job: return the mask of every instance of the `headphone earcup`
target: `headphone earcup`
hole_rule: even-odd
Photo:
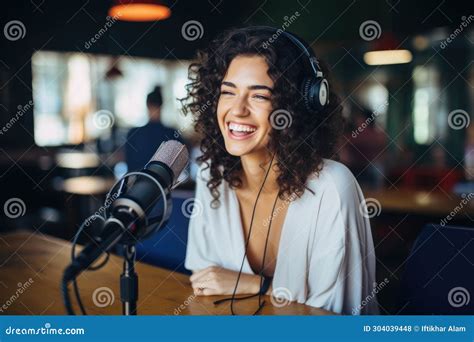
[[[329,102],[329,86],[327,80],[323,78],[308,77],[303,80],[302,88],[302,92],[304,104],[306,109],[311,112],[317,112],[323,109]]]

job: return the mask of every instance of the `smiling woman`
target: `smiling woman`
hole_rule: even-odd
[[[374,287],[375,269],[373,245],[369,221],[361,213],[364,197],[354,177],[346,167],[330,158],[336,158],[335,149],[342,127],[341,107],[337,95],[328,91],[327,71],[319,65],[310,48],[293,35],[285,32],[268,44],[276,30],[266,27],[250,27],[226,32],[212,42],[208,49],[199,53],[197,62],[190,66],[189,96],[183,100],[184,113],[190,112],[196,117],[196,130],[202,135],[201,148],[203,155],[197,159],[203,164],[197,179],[196,198],[204,210],[191,217],[185,267],[194,272],[190,279],[197,295],[232,294],[232,303],[241,294],[259,295],[259,307],[263,306],[260,296],[270,294],[279,299],[296,301],[340,313],[374,313],[378,312],[376,299],[367,300]]]

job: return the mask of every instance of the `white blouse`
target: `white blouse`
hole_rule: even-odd
[[[352,173],[342,163],[324,158],[323,167],[318,178],[315,173],[308,178],[307,185],[315,194],[305,190],[302,197],[290,202],[281,233],[278,253],[272,286],[274,296],[291,300],[343,314],[378,314],[378,306],[376,298],[375,267],[375,256],[369,219],[363,216],[360,208],[365,205],[363,193]],[[237,195],[224,180],[220,185],[220,207],[214,209],[210,207],[212,197],[206,183],[209,178],[209,171],[202,166],[198,173],[194,209],[190,219],[185,267],[190,270],[195,271],[211,266],[218,266],[238,272],[246,249]],[[243,273],[254,274],[247,257],[244,262]]]

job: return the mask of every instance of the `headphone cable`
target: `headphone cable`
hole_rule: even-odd
[[[278,198],[278,194],[277,194],[272,210],[272,214],[270,218],[269,227],[267,234],[264,251],[262,266],[259,274],[261,278],[260,281],[260,291],[256,294],[238,298],[235,297],[245,261],[246,256],[247,258],[248,247],[251,235],[256,209],[257,204],[265,183],[270,171],[275,156],[275,152],[271,159],[270,164],[267,170],[263,181],[258,193],[253,207],[249,231],[246,241],[245,246],[245,251],[244,253],[234,289],[231,297],[215,301],[214,304],[216,305],[224,302],[230,300],[231,302],[230,306],[232,315],[236,315],[233,308],[234,301],[248,299],[259,295],[259,307],[253,315],[258,314],[263,307],[265,302],[261,303],[262,288],[264,281],[263,273],[265,257],[269,236],[273,215],[276,203]]]

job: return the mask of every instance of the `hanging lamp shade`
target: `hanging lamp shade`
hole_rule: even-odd
[[[115,0],[109,11],[108,15],[122,21],[138,22],[157,21],[167,19],[171,14],[171,10],[163,1],[153,0]]]

